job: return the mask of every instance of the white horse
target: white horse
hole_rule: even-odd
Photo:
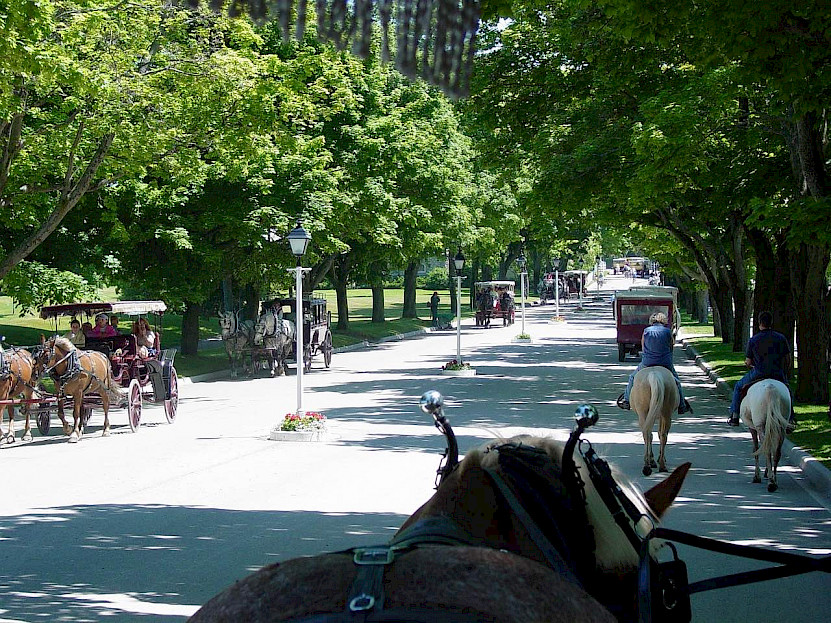
[[[750,386],[740,408],[740,416],[751,432],[754,452],[755,466],[753,483],[761,483],[759,460],[759,455],[764,454],[766,461],[765,475],[768,479],[768,492],[777,491],[777,468],[780,457],[791,407],[790,393],[786,385],[778,380],[764,379]]]
[[[659,427],[660,448],[657,466],[660,472],[668,472],[665,461],[665,449],[671,424],[672,414],[677,411],[680,399],[674,376],[668,369],[660,366],[652,366],[640,370],[635,377],[630,397],[632,409],[638,414],[638,419],[645,445],[643,474],[648,477],[656,466],[652,449],[652,432],[657,420]]]
[[[249,320],[244,321],[240,320],[240,311],[227,311],[219,313],[219,320],[221,335],[228,357],[232,377],[237,377],[237,363],[241,364],[244,373],[246,367],[245,360],[246,351],[251,348],[254,324]]]
[[[289,320],[284,319],[282,309],[276,310],[272,307],[265,310],[259,317],[253,329],[253,341],[255,348],[255,356],[258,349],[263,352],[267,358],[271,376],[288,373],[287,359],[291,358],[293,341],[295,336],[295,324]]]

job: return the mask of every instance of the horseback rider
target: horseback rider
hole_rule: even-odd
[[[735,383],[728,422],[729,426],[738,426],[740,405],[745,392],[743,390],[752,383],[767,378],[778,380],[789,387],[787,371],[789,367],[791,354],[790,347],[784,335],[772,329],[772,314],[766,310],[760,313],[758,321],[760,330],[750,339],[747,346],[745,364],[751,369],[740,380]],[[796,421],[792,406],[788,427],[788,432],[792,432],[795,426]]]
[[[631,408],[629,399],[635,376],[641,369],[652,366],[662,366],[671,371],[678,387],[680,403],[678,409],[679,415],[688,412],[692,413],[692,408],[684,396],[679,377],[673,366],[672,355],[674,344],[674,339],[671,331],[668,326],[667,316],[662,312],[655,312],[650,317],[650,326],[644,329],[641,341],[642,349],[642,359],[636,369],[629,377],[628,384],[621,400],[617,401],[620,408],[627,410]]]

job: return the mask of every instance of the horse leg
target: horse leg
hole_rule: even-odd
[[[759,464],[759,458],[757,453],[759,449],[759,442],[758,433],[755,428],[750,428],[751,435],[752,439],[754,456],[755,463],[754,476],[752,482],[755,483],[761,483],[761,476]]]
[[[669,424],[669,418],[662,418],[659,427],[659,435],[660,445],[658,463],[658,468],[659,472],[668,472],[665,461],[665,448],[668,440]]]
[[[106,392],[106,389],[102,388],[101,391],[101,397],[102,405],[104,413],[104,425],[102,433],[102,437],[106,437],[110,435],[110,431],[109,412],[110,402],[109,397]]]
[[[0,436],[2,436],[2,442],[6,444],[13,444],[15,440],[14,417],[15,409],[14,405],[10,404],[4,407],[0,407]],[[6,434],[2,434],[2,414],[4,410],[8,412],[8,428]]]
[[[68,440],[71,443],[76,443],[80,440],[82,435],[81,414],[83,404],[83,392],[79,395],[73,395],[73,413],[74,425]]]
[[[645,449],[644,454],[644,465],[642,471],[643,475],[647,476],[651,475],[654,464],[654,460],[652,452],[652,430],[648,431],[644,430],[642,433],[643,436]]]
[[[23,437],[22,436],[23,441],[32,441],[32,436],[30,422],[31,406],[32,406],[30,402],[27,402],[32,399],[32,394],[31,390],[27,389],[24,393],[24,397],[27,401],[23,408],[25,411],[25,417],[26,415]]]
[[[58,398],[57,407],[57,413],[62,425],[64,435],[68,436],[72,433],[72,429],[66,419],[64,412],[64,406],[65,400],[62,396]],[[56,386],[56,391],[60,396],[60,388]]]

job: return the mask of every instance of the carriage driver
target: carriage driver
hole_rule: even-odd
[[[673,366],[672,355],[674,344],[674,339],[671,331],[668,326],[667,316],[662,312],[655,312],[650,317],[650,326],[644,329],[641,342],[642,346],[642,359],[636,369],[629,377],[628,384],[622,398],[618,403],[622,409],[631,409],[629,399],[635,376],[641,369],[652,366],[662,366],[671,371],[678,387],[680,402],[678,409],[679,415],[688,412],[692,413],[692,408],[684,397],[679,377]]]
[[[787,372],[790,360],[790,347],[784,335],[772,329],[772,314],[765,310],[758,315],[759,330],[749,341],[746,350],[745,364],[752,369],[735,383],[728,422],[729,426],[739,426],[739,411],[745,388],[756,381],[768,378],[777,380],[789,387]],[[796,422],[792,407],[787,432],[792,432]]]

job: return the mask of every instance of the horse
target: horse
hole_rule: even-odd
[[[253,330],[253,342],[255,346],[266,351],[269,365],[269,370],[272,377],[283,373],[288,374],[287,359],[291,358],[293,341],[295,337],[295,326],[293,322],[283,318],[283,312],[281,308],[276,310],[270,306],[260,314]]]
[[[4,352],[0,352],[0,401],[22,395],[28,402],[36,391],[37,379],[35,357],[29,350],[14,347]],[[0,434],[4,443],[11,444],[15,442],[15,408],[14,404],[8,404],[6,408],[8,412],[9,426],[5,435]],[[30,426],[30,416],[31,404],[27,402],[23,405],[22,410],[26,416],[23,441],[30,441],[32,437]],[[0,405],[0,425],[2,421],[3,407]]]
[[[766,461],[765,477],[768,478],[768,492],[774,492],[778,489],[777,478],[777,468],[791,410],[791,400],[789,390],[785,384],[775,379],[763,379],[750,386],[740,406],[740,416],[751,432],[755,463],[753,483],[760,483],[759,455],[764,454]]]
[[[514,298],[507,289],[502,294],[499,302],[503,320],[503,326],[513,324],[514,320],[514,315],[515,305]]]
[[[522,436],[486,443],[443,472],[436,493],[403,524],[389,545],[288,560],[264,567],[211,599],[189,620],[193,623],[228,621],[299,621],[310,622],[367,620],[416,622],[471,621],[529,622],[610,622],[634,619],[638,601],[638,556],[635,531],[658,521],[676,497],[690,466],[688,462],[642,496],[626,482],[620,492],[634,509],[636,519],[617,521],[592,479],[585,479],[588,462],[578,455],[567,462],[568,445],[553,439]]]
[[[677,410],[680,400],[674,376],[668,369],[660,366],[650,366],[639,371],[635,377],[630,397],[631,406],[638,416],[639,427],[642,433],[645,445],[643,474],[648,477],[656,465],[652,449],[652,432],[657,420],[659,435],[660,447],[657,465],[660,472],[668,472],[665,461],[665,448],[671,424],[672,414]]]
[[[240,311],[227,311],[219,313],[219,321],[223,343],[228,357],[232,377],[237,377],[237,363],[239,363],[245,372],[245,353],[252,343],[254,324],[251,320],[240,320]]]
[[[89,393],[96,393],[100,397],[104,413],[104,421],[103,436],[109,436],[110,427],[109,416],[110,400],[119,405],[124,398],[114,378],[109,359],[102,352],[78,350],[67,338],[56,336],[47,341],[43,340],[43,350],[46,361],[45,371],[49,373],[55,381],[56,389],[59,396],[59,415],[63,424],[64,433],[69,435],[69,442],[74,443],[80,441],[85,423],[81,416],[84,396]],[[73,401],[73,412],[74,424],[70,429],[62,413],[62,398],[69,395]]]

